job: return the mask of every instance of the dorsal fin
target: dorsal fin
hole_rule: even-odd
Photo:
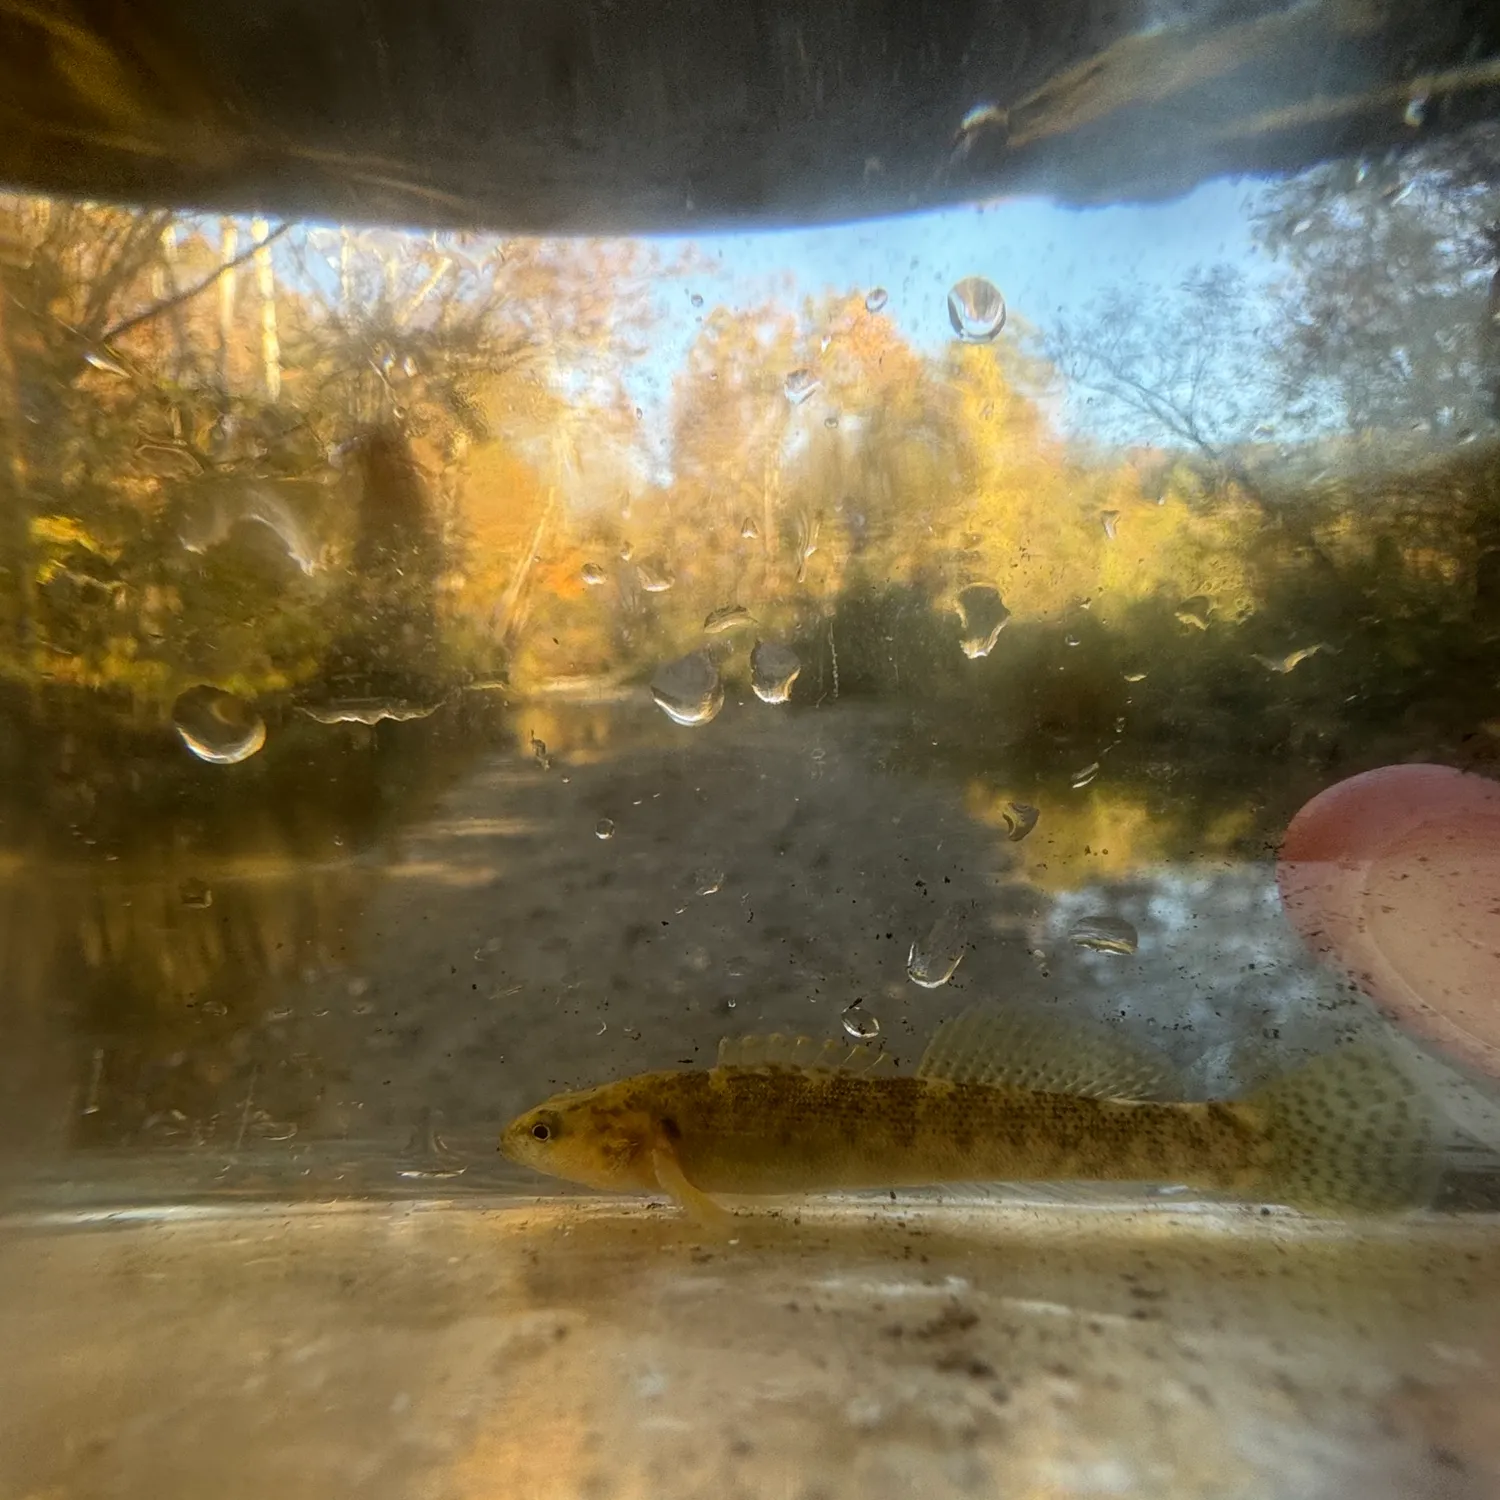
[[[862,1074],[890,1064],[890,1057],[880,1048],[863,1044],[779,1034],[723,1039],[719,1045],[717,1067],[753,1068],[790,1067],[807,1070],[844,1072]]]
[[[960,1083],[1023,1088],[1035,1091],[1129,1100],[1170,1098],[1172,1070],[1167,1061],[1149,1049],[1117,1036],[1111,1027],[1029,1011],[1014,1011],[976,1006],[941,1024],[933,1035],[917,1069],[918,1076]]]

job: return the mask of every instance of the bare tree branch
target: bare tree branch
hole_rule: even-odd
[[[221,277],[253,258],[257,253],[287,233],[292,226],[289,221],[279,225],[260,240],[188,288],[119,323],[100,336],[100,342],[108,343],[163,314],[198,296],[218,282]]]

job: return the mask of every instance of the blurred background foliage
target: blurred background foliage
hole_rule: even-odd
[[[779,640],[802,662],[787,714],[864,704],[875,768],[948,780],[999,845],[1012,801],[1045,809],[1036,833],[1013,849],[1017,879],[1049,892],[1163,861],[1264,858],[1304,798],[1345,774],[1400,759],[1500,767],[1500,467],[1495,446],[1497,194],[1486,161],[1452,149],[1399,175],[1343,162],[1266,189],[1256,227],[1276,277],[1271,296],[1230,267],[1204,265],[1169,295],[1121,285],[1083,315],[1039,331],[1015,314],[996,343],[917,349],[869,288],[702,310],[652,415],[637,407],[641,363],[661,360],[662,286],[691,283],[692,264],[644,241],[534,241],[219,219],[24,198],[0,202],[0,906],[17,1042],[65,993],[78,1023],[72,1086],[86,1092],[108,1037],[109,1132],[187,1139],[233,1094],[262,1101],[212,1128],[276,1139],[319,1090],[317,1058],[282,1053],[241,1024],[266,982],[338,969],[378,867],[359,859],[495,749],[532,766],[582,767],[687,731],[618,707],[671,658],[710,649],[732,695],[749,700],[749,646]],[[170,727],[173,700],[198,682],[250,699],[270,727],[266,750],[232,771],[193,760]],[[994,588],[1011,616],[987,656],[961,651],[960,592]],[[397,722],[331,722],[351,700]],[[741,605],[741,628],[706,633],[708,616]]]
[[[597,758],[621,730],[611,716],[545,708],[637,690],[663,662],[707,645],[733,693],[748,696],[748,646],[759,637],[789,643],[802,661],[794,705],[861,699],[897,712],[890,763],[948,768],[997,829],[1010,799],[1050,800],[1052,836],[1027,847],[1043,885],[1072,879],[1068,847],[1108,848],[1120,869],[1149,858],[1261,852],[1303,796],[1340,774],[1399,758],[1492,767],[1500,757],[1500,499],[1494,445],[1496,204],[1488,153],[1451,147],[1398,173],[1340,162],[1265,190],[1256,230],[1279,279],[1270,298],[1232,267],[1204,265],[1169,296],[1125,286],[1042,333],[1015,315],[997,342],[922,352],[866,288],[746,307],[704,306],[657,422],[639,410],[631,374],[657,355],[662,285],[691,279],[691,264],[643,241],[548,241],[228,220],[14,196],[0,201],[0,651],[13,823],[139,846],[151,801],[211,822],[219,855],[319,849],[333,827],[371,827],[450,774],[481,740]],[[173,699],[203,681],[252,700],[271,726],[270,748],[231,787],[186,757],[169,728]],[[1011,619],[986,658],[961,653],[958,593],[978,583],[998,590]],[[393,734],[299,715],[353,699],[433,716]],[[706,637],[705,618],[733,604],[749,615],[742,629]],[[1102,770],[1085,796],[1071,782],[1095,762]],[[1064,410],[1085,402],[1087,437]]]

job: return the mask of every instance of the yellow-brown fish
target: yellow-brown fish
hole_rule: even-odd
[[[711,1194],[770,1194],[964,1183],[1073,1180],[1174,1183],[1326,1212],[1389,1210],[1419,1203],[1431,1192],[1431,1117],[1417,1087],[1380,1046],[1358,1043],[1323,1056],[1246,1098],[1225,1102],[1164,1102],[1168,1073],[1160,1059],[1126,1047],[1106,1032],[983,1009],[970,1011],[938,1027],[914,1077],[884,1071],[890,1059],[873,1048],[777,1036],[725,1041],[714,1069],[649,1073],[555,1097],[511,1121],[499,1143],[509,1157],[548,1174],[595,1188],[668,1193],[697,1218],[722,1214]]]

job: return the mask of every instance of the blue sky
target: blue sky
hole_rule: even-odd
[[[1121,281],[1174,282],[1195,265],[1223,260],[1247,266],[1263,258],[1252,242],[1249,213],[1260,184],[1242,180],[1210,182],[1184,197],[1164,203],[1072,209],[1038,198],[1014,198],[887,219],[827,227],[656,241],[669,255],[687,248],[722,267],[721,273],[689,276],[676,300],[687,309],[692,291],[713,301],[750,304],[792,276],[798,295],[884,286],[891,296],[887,311],[916,345],[933,351],[953,336],[946,316],[946,290],[965,275],[984,275],[1002,289],[1010,308],[1041,328],[1060,312],[1079,309],[1106,287]]]
[[[1001,289],[1011,314],[1044,332],[1060,315],[1078,313],[1107,288],[1123,282],[1168,288],[1197,266],[1227,261],[1263,281],[1272,264],[1251,238],[1251,211],[1263,185],[1257,179],[1213,180],[1175,201],[1081,209],[1064,207],[1041,198],[1013,198],[848,225],[654,240],[666,263],[687,252],[705,270],[663,280],[658,293],[661,317],[649,355],[629,381],[650,421],[664,409],[673,377],[702,320],[716,306],[752,308],[774,294],[795,305],[808,295],[885,287],[890,297],[885,311],[917,348],[936,354],[953,336],[947,317],[947,291],[964,276],[983,275]],[[694,293],[705,299],[702,308],[692,307]],[[1081,405],[1068,415],[1082,423]]]
[[[689,274],[659,276],[654,292],[658,315],[648,353],[626,371],[626,382],[641,409],[653,468],[665,465],[671,385],[703,320],[716,307],[751,310],[773,297],[795,308],[806,296],[886,288],[886,313],[917,348],[936,355],[953,336],[947,317],[947,291],[964,276],[985,276],[1002,290],[1012,319],[1045,332],[1060,315],[1075,315],[1111,286],[1171,287],[1195,267],[1228,261],[1265,286],[1274,265],[1252,240],[1251,212],[1264,185],[1259,179],[1214,180],[1173,201],[1079,209],[1035,197],[1008,198],[884,219],[813,228],[651,239],[663,265],[690,263]],[[320,251],[300,257],[289,243],[276,252],[284,277],[310,277],[326,295],[335,292],[337,276],[324,257],[337,251],[333,237],[324,237]],[[1086,434],[1089,416],[1082,401],[1065,404],[1063,419]],[[249,222],[241,222],[241,246],[251,243]],[[217,224],[205,219],[204,233],[216,239]]]

